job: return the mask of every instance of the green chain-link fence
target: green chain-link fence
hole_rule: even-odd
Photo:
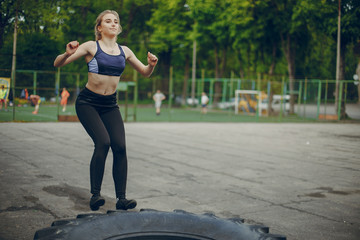
[[[345,105],[345,111],[350,119],[360,120],[359,87],[352,80],[339,81],[340,97],[343,101],[336,101],[335,94],[337,84],[335,80],[299,79],[295,80],[291,92],[289,83],[285,78],[274,80],[263,79],[259,77],[255,79],[246,79],[234,78],[218,79],[206,78],[196,79],[195,86],[195,103],[191,98],[191,79],[187,85],[185,100],[183,94],[183,89],[172,83],[181,81],[174,81],[170,76],[169,91],[165,92],[167,98],[162,107],[162,116],[156,118],[152,100],[154,88],[150,81],[149,86],[142,86],[142,90],[138,90],[138,84],[144,84],[135,72],[131,79],[123,80],[118,84],[118,98],[121,110],[125,121],[228,121],[232,122],[253,121],[309,121],[330,119],[339,121],[341,107]],[[63,116],[76,116],[74,103],[79,92],[84,86],[87,80],[87,74],[60,72],[24,70],[16,70],[16,86],[13,91],[8,91],[7,97],[9,98],[7,110],[4,105],[0,113],[0,121],[58,121]],[[200,114],[200,100],[202,91],[209,96],[208,114],[204,115]],[[31,102],[27,99],[32,93],[41,96],[40,110],[37,114],[32,114],[34,107]],[[66,111],[60,106],[61,92],[65,86],[70,94]],[[250,90],[261,94],[261,101],[258,101],[260,94],[251,94],[247,96],[243,93],[234,94],[238,90]],[[0,70],[0,77],[10,77],[10,70]],[[249,106],[247,111],[243,110],[245,105]],[[238,107],[237,115],[234,107]],[[239,107],[239,100],[243,108]],[[290,96],[293,96],[292,102]]]

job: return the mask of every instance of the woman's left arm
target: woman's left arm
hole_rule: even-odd
[[[123,47],[124,53],[125,51],[126,58],[131,65],[136,70],[141,74],[146,77],[149,77],[152,73],[158,61],[157,57],[149,52],[148,51],[147,57],[148,65],[145,66],[135,55],[128,47],[124,46]]]

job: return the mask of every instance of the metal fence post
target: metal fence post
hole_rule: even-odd
[[[304,98],[303,105],[304,103],[303,112],[303,117],[305,120],[306,114],[306,109],[307,93],[307,77],[305,78],[304,93]]]
[[[297,112],[299,115],[301,110],[300,109],[301,102],[302,90],[302,81],[299,81],[299,86],[298,101],[298,107]]]
[[[134,87],[134,102],[133,117],[135,123],[136,121],[136,115],[137,109],[138,93],[138,72],[135,70],[134,69],[133,80],[135,84]]]
[[[280,121],[282,120],[283,110],[283,105],[284,91],[285,77],[282,77],[281,89],[280,106],[280,110],[279,117]]]
[[[37,93],[36,89],[37,85],[37,73],[35,70],[33,73],[33,94],[36,95]]]
[[[59,66],[56,76],[55,84],[56,98],[57,112],[57,116],[59,116],[60,105],[59,102],[60,86],[60,68]]]
[[[320,106],[321,102],[321,80],[318,80],[318,92],[317,107],[317,119],[319,119]]]
[[[212,105],[213,99],[213,95],[214,95],[213,91],[214,85],[214,80],[210,80],[210,88],[209,97],[210,95],[209,105]]]
[[[227,80],[225,79],[221,79],[223,83],[222,99],[222,102],[225,102],[226,100],[227,86]]]
[[[325,105],[324,114],[326,118],[327,101],[328,93],[328,81],[326,78],[325,96],[325,100],[324,101]]]
[[[170,73],[169,80],[169,94],[168,109],[168,113],[169,121],[171,121],[171,110],[172,104],[173,82],[173,66],[170,66],[170,68],[169,75]],[[194,97],[193,100],[195,99]],[[193,103],[194,105],[194,102]]]
[[[168,104],[169,112],[172,106],[172,102],[173,88],[173,66],[170,67],[169,86],[169,102]]]
[[[259,93],[258,98],[259,96],[258,102],[257,100],[257,105],[256,118],[258,122],[259,118],[259,117],[261,114],[260,104],[262,96],[261,95],[261,75],[259,72],[257,75],[257,90]]]
[[[338,116],[338,120],[342,119],[341,118],[341,108],[342,96],[343,86],[343,82],[341,81],[339,81],[339,86],[340,84],[339,89],[340,87],[339,91],[338,104],[338,110],[337,114]]]

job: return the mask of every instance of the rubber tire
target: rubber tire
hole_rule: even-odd
[[[54,221],[51,227],[39,230],[35,233],[34,240],[52,240],[56,239],[79,240],[99,239],[116,240],[286,240],[286,236],[269,234],[269,229],[264,226],[243,224],[244,220],[240,218],[225,219],[221,219],[212,214],[197,215],[180,210],[174,210],[174,212],[164,212],[148,209],[138,212],[116,211],[110,211],[106,214],[84,214],[78,215],[76,219]]]

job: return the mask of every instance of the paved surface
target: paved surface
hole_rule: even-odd
[[[138,208],[150,208],[165,211],[180,209],[196,213],[212,212],[220,217],[227,218],[239,216],[245,219],[246,223],[267,225],[271,232],[286,235],[289,240],[302,240],[306,239],[323,240],[356,240],[360,238],[360,124],[268,124],[246,123],[225,124],[220,123],[126,123],[129,166],[128,197],[138,200]],[[93,144],[79,123],[0,123],[0,130],[0,222],[0,240],[21,239],[32,239],[36,230],[50,226],[52,221],[63,218],[74,218],[77,214],[88,212],[89,190],[89,162],[92,152]],[[101,212],[115,208],[114,189],[111,173],[112,156],[110,152],[108,157],[102,193],[107,201]]]
[[[316,119],[317,117],[317,105],[315,104],[307,104],[304,106],[305,105],[301,105],[299,106],[295,105],[295,111],[298,116],[309,118],[313,118]],[[351,119],[356,120],[360,120],[360,104],[356,104],[348,103],[346,105],[346,112]],[[331,104],[321,104],[320,108],[319,109],[319,114],[336,115],[335,107],[333,103]]]

